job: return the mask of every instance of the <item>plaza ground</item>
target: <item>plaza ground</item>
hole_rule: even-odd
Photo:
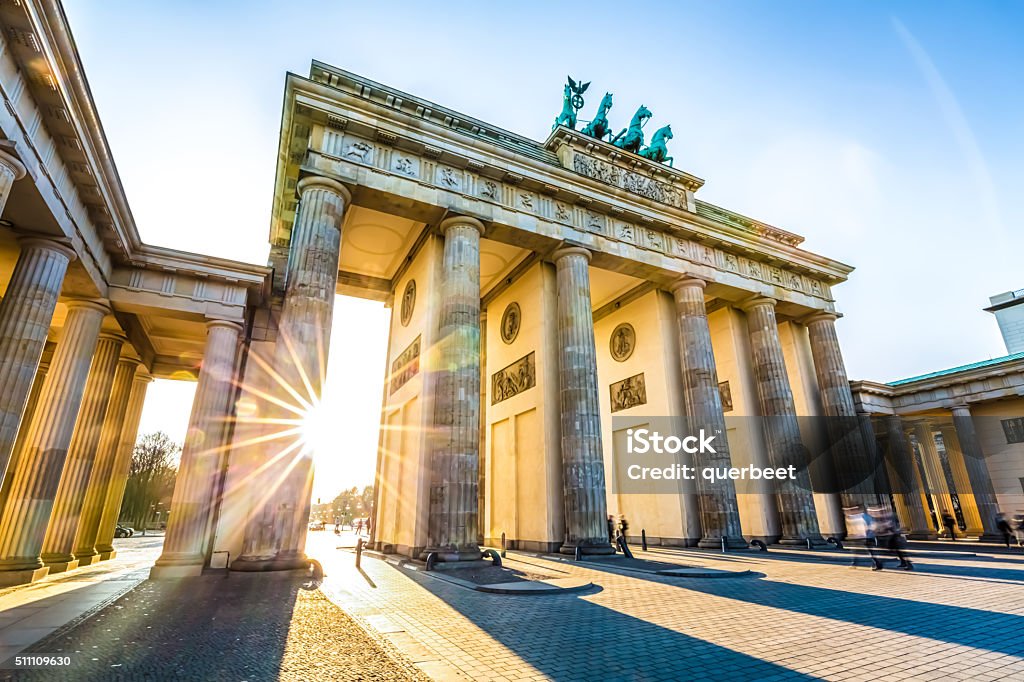
[[[144,581],[145,567],[159,554],[159,538],[120,540],[121,555],[113,562],[0,594],[3,645],[12,647],[20,612],[22,642],[51,628],[25,651],[73,654],[74,666],[64,671],[1,671],[0,679],[207,679],[211,680],[446,679],[503,680],[541,679],[632,680],[726,679],[933,680],[1024,680],[1024,553],[1005,553],[992,546],[960,545],[978,556],[919,557],[916,571],[850,569],[847,557],[823,552],[718,553],[654,548],[640,556],[664,562],[752,572],[750,576],[720,579],[675,578],[509,552],[507,566],[587,579],[595,586],[581,593],[547,596],[487,595],[407,567],[367,557],[356,570],[350,532],[339,538],[327,530],[310,534],[308,551],[322,563],[327,574],[319,588],[292,574],[210,574],[181,581]],[[77,616],[75,605],[47,606],[47,601],[106,585],[106,596]],[[40,614],[49,608],[51,623],[67,615],[68,624],[39,626],[23,608],[33,604]]]

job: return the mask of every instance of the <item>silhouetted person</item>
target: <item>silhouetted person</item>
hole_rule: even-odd
[[[615,541],[615,523],[613,515],[609,514],[607,518],[607,530],[609,542],[614,545]]]
[[[875,537],[879,546],[884,546],[891,554],[899,560],[899,568],[906,570],[913,570],[913,566],[904,550],[906,541],[901,529],[897,525],[896,521],[891,511],[886,507],[870,507],[869,512],[875,522]]]
[[[361,534],[363,525],[363,523],[361,519],[356,522],[355,531],[357,535]]]
[[[954,528],[955,528],[956,522],[953,516],[948,511],[942,513],[942,524],[946,529],[952,541],[956,541],[956,536]]]
[[[1011,540],[1014,534],[1013,529],[1005,514],[1000,512],[996,516],[996,524],[997,528],[1002,535],[1005,545],[1008,549],[1010,548]]]
[[[619,529],[620,534],[623,538],[625,540],[627,536],[629,525],[624,515],[620,516]]]

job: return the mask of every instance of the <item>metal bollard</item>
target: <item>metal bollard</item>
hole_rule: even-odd
[[[427,554],[426,563],[426,570],[430,571],[434,570],[434,566],[438,559],[438,555],[437,552],[431,552]]]
[[[501,537],[501,557],[507,557],[507,547],[506,536],[505,532],[502,532]]]
[[[722,554],[727,552],[727,537],[722,535],[721,540],[721,550]]]
[[[811,540],[808,536],[808,538],[806,538],[807,549],[810,550],[812,550],[813,549]]]
[[[641,539],[642,549],[644,552],[648,551],[648,547],[647,542],[646,533],[645,529],[641,529]]]
[[[575,548],[575,552],[574,559],[576,561],[582,561],[583,556],[581,547],[578,544]]]
[[[357,569],[361,567],[361,556],[363,548],[363,540],[361,537],[357,540],[356,549],[356,553],[355,565]]]

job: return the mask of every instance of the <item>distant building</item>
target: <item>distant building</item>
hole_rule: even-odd
[[[850,383],[860,412],[872,415],[883,448],[908,446],[913,456],[913,469],[908,476],[895,476],[898,487],[917,490],[926,506],[930,523],[927,536],[939,531],[942,512],[952,512],[968,535],[992,536],[992,520],[998,511],[1013,514],[1024,509],[1024,289],[992,296],[987,311],[994,312],[1008,351],[1008,355],[887,383],[856,381]],[[901,433],[903,444],[892,442]]]
[[[994,313],[1008,353],[1013,354],[1024,352],[1024,288],[1015,291],[1007,292],[990,297],[990,306],[984,310]]]

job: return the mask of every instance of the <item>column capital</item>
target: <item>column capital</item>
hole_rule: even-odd
[[[105,340],[111,340],[123,344],[127,342],[127,338],[126,335],[119,331],[113,331],[103,330],[99,335],[98,339]]]
[[[826,322],[833,323],[840,317],[836,313],[828,311],[816,311],[800,319],[804,325],[808,325],[819,322]]]
[[[552,261],[557,262],[563,258],[574,255],[581,256],[585,258],[588,263],[591,261],[592,255],[591,251],[585,248],[577,246],[567,246],[555,250],[551,255]]]
[[[951,412],[954,417],[971,417],[971,412],[969,404],[964,403],[951,406]]]
[[[26,174],[26,168],[22,162],[10,153],[5,151],[0,151],[0,164],[2,164],[11,170],[14,175],[14,180],[16,181],[22,179]]]
[[[129,365],[133,366],[137,369],[142,364],[142,360],[132,355],[126,355],[122,354],[118,361],[119,363],[127,366]]]
[[[152,382],[155,378],[147,372],[149,371],[142,370],[144,371],[137,371],[134,377],[133,381],[137,383],[147,384]]]
[[[51,238],[39,235],[26,234],[18,237],[18,242],[22,249],[31,248],[40,248],[60,253],[66,256],[70,262],[76,259],[76,253],[70,245]]]
[[[669,290],[674,294],[681,289],[686,288],[697,288],[704,290],[707,285],[707,281],[697,277],[687,275],[680,278],[672,283]]]
[[[738,308],[746,312],[758,307],[766,306],[774,309],[777,303],[777,300],[773,298],[760,296],[755,296],[755,297],[747,299],[736,304]]]
[[[453,216],[445,219],[439,224],[439,230],[444,236],[450,228],[459,225],[469,226],[478,230],[481,237],[485,232],[485,226],[480,220],[467,216]]]
[[[74,298],[65,301],[65,305],[68,311],[76,309],[87,309],[101,312],[105,315],[111,312],[110,306],[107,302],[97,299]]]
[[[300,180],[296,187],[296,191],[301,199],[306,190],[313,187],[317,187],[331,191],[343,197],[347,206],[351,201],[351,194],[350,190],[338,181],[323,176],[311,175]]]
[[[242,333],[243,327],[240,323],[234,321],[221,319],[208,319],[205,324],[208,330],[209,330],[219,327],[227,328],[233,330],[238,333]]]

